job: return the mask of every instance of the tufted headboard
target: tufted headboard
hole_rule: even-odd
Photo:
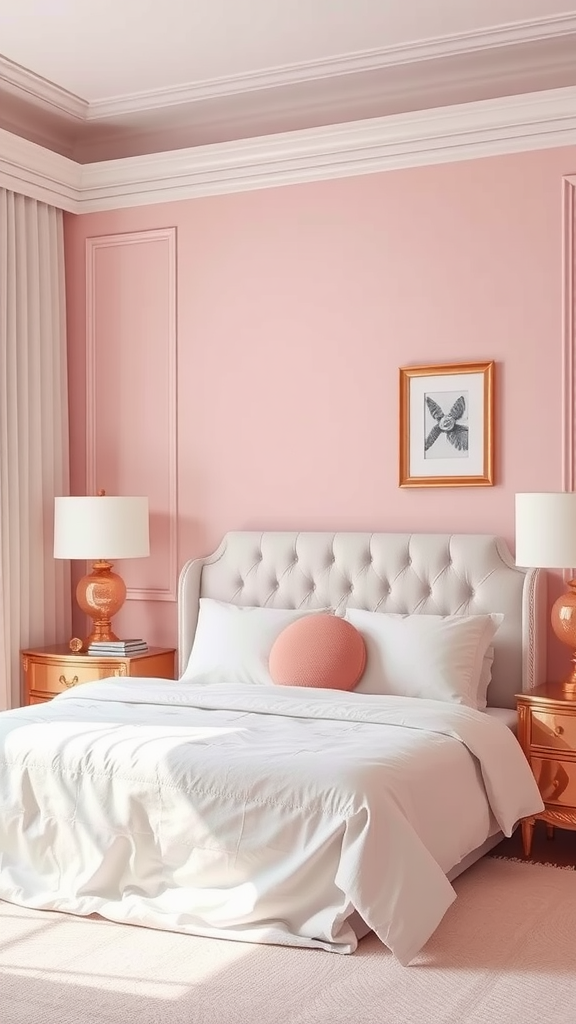
[[[495,654],[487,703],[495,707],[515,707],[514,695],[540,684],[545,678],[547,618],[546,578],[542,570],[517,568],[505,542],[494,535],[336,532],[229,532],[213,555],[186,562],[180,574],[178,604],[179,656],[181,673],[187,663],[194,637],[200,597],[210,597],[240,605],[298,608],[332,607],[341,612],[348,606],[382,612],[444,614],[504,613],[504,619],[494,639]]]

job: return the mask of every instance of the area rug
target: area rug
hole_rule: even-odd
[[[350,955],[203,939],[51,913],[39,913],[0,903],[0,997],[2,1024],[501,1024],[573,1024],[576,1020],[576,872],[487,857],[454,882],[458,897],[430,942],[411,967],[402,968],[372,934]]]

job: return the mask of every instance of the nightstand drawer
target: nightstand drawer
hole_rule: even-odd
[[[576,716],[566,714],[556,711],[545,712],[538,709],[531,709],[531,745],[558,750],[576,750]]]
[[[533,772],[539,787],[542,798],[546,804],[557,804],[561,806],[576,807],[576,762],[572,762],[541,758],[532,756],[530,760]]]
[[[545,805],[543,810],[523,818],[521,824],[523,848],[525,857],[530,857],[533,834],[536,822],[542,819],[546,824],[549,836],[553,836],[555,826],[576,831],[576,689],[565,682],[549,682],[516,696],[518,715],[518,738],[535,778]]]
[[[95,681],[112,676],[126,675],[126,669],[122,666],[98,663],[92,665],[88,665],[72,661],[68,664],[51,664],[30,659],[27,671],[29,689],[38,693],[47,694],[56,694],[80,684]]]

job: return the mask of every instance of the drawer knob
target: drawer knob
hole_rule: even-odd
[[[78,676],[74,675],[70,681],[66,679],[65,675],[61,674],[59,678],[60,685],[64,685],[69,688],[73,687],[78,684]]]
[[[564,733],[564,729],[563,726],[559,725],[555,727],[555,731],[556,735],[560,736]]]

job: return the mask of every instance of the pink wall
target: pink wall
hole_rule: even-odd
[[[149,494],[154,515],[154,558],[123,573],[137,593],[121,614],[123,628],[157,642],[176,641],[175,575],[186,558],[212,550],[227,529],[292,528],[498,532],[513,542],[514,493],[519,490],[556,490],[562,487],[561,176],[576,171],[576,150],[560,149],[66,218],[70,349],[73,491],[83,493],[86,487],[86,346],[95,355],[89,374],[89,477],[109,490]],[[497,361],[497,486],[489,488],[398,489],[398,366],[405,364],[488,360]],[[552,648],[552,664],[566,655]],[[87,238],[90,264],[86,286]]]

